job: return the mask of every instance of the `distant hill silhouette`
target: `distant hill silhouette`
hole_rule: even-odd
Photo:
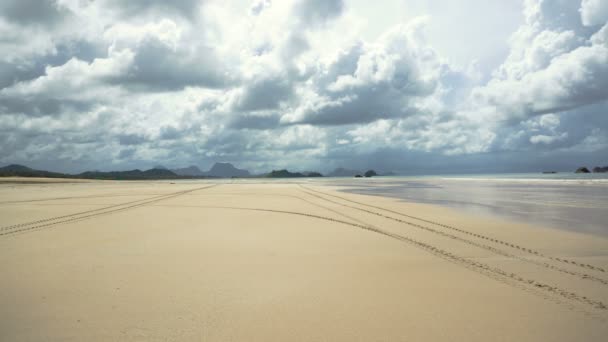
[[[592,171],[595,173],[604,173],[608,172],[608,166],[601,167],[597,166],[598,167],[594,167]]]
[[[139,170],[139,169],[127,171],[112,171],[108,172],[96,171],[89,171],[74,175],[33,169],[22,165],[14,164],[0,168],[0,177],[7,177],[11,176],[24,177],[68,178],[95,179],[118,180],[142,180],[165,179],[176,179],[181,177],[169,170],[156,168],[144,171]]]
[[[307,171],[302,174],[306,177],[322,177],[324,176],[320,173],[315,171]]]
[[[370,177],[377,176],[378,174],[373,170],[369,170],[365,172],[364,176],[369,178]]]
[[[16,164],[13,164],[0,168],[0,177],[9,177],[13,176],[26,177],[40,177],[55,178],[59,178],[70,177],[68,175],[61,173],[32,169],[28,167],[22,165]]]
[[[285,169],[281,169],[283,170],[273,170],[265,176],[271,178],[290,178],[301,177],[305,177],[305,175],[297,172],[293,173]]]
[[[79,178],[96,179],[121,180],[134,180],[157,179],[176,179],[181,177],[170,170],[154,168],[149,170],[143,171],[138,169],[126,171],[112,171],[108,172],[94,171],[88,171],[75,176]]]
[[[249,171],[243,169],[239,169],[235,167],[229,163],[215,163],[209,171],[203,173],[204,175],[212,177],[228,178],[237,177],[250,177],[251,175]]]
[[[302,173],[298,172],[290,172],[285,169],[281,169],[283,170],[274,170],[267,174],[266,177],[271,178],[291,178],[312,177],[323,177],[323,175],[317,172],[306,172]]]
[[[326,176],[331,177],[352,177],[358,175],[363,175],[364,173],[363,171],[357,170],[348,169],[340,167],[331,172]],[[376,173],[375,170],[372,175],[370,172],[370,176],[392,176],[396,174],[392,172],[380,172]],[[369,171],[367,172],[372,171],[374,170],[368,170]]]
[[[204,174],[198,167],[193,165],[188,167],[176,169],[172,169],[171,171],[180,176],[193,176],[197,177],[204,176]]]
[[[220,178],[243,177],[251,177],[250,171],[236,168],[231,163],[216,163],[208,172],[202,172],[197,166],[192,166],[182,169],[170,170],[160,165],[154,168],[143,171],[138,169],[125,171],[88,171],[77,174],[69,174],[52,172],[32,169],[23,165],[13,164],[0,168],[0,177],[7,177],[11,176],[28,177],[67,178],[102,179],[107,180],[142,180],[165,179],[185,179],[215,177]]]
[[[213,165],[209,171],[201,171],[200,168],[194,165],[188,167],[175,169],[170,170],[181,176],[202,177],[228,178],[239,177],[251,177],[250,171],[243,169],[239,169],[235,167],[230,163],[226,163],[218,162]]]

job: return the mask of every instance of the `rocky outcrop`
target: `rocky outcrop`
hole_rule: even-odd
[[[604,173],[608,172],[608,166],[603,166],[605,167],[594,167],[593,170],[594,173]]]
[[[577,173],[590,173],[589,169],[586,167],[580,167],[574,172]]]
[[[370,177],[377,176],[378,174],[373,170],[369,170],[365,172],[364,176],[369,178]]]

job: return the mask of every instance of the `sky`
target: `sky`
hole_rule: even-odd
[[[173,0],[1,0],[0,5],[0,164],[16,163],[54,171],[146,169],[158,165],[174,168],[195,165],[207,170],[214,162],[228,162],[256,173],[284,167],[296,171],[316,170],[326,172],[337,167],[391,171],[405,174],[564,171],[583,166],[608,165],[608,0],[391,0]]]

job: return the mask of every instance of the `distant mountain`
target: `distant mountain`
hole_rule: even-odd
[[[369,178],[370,177],[377,176],[378,174],[373,170],[369,170],[365,172],[364,176]]]
[[[272,178],[292,178],[313,177],[323,177],[323,175],[317,172],[310,172],[312,171],[304,172],[290,172],[285,169],[281,169],[283,170],[274,170],[269,173],[265,175],[265,177]]]
[[[157,169],[155,168],[150,170],[142,171],[138,169],[126,171],[111,171],[107,172],[95,171],[89,171],[76,175],[77,178],[97,179],[118,180],[135,180],[158,179],[176,179],[180,177],[172,171],[164,169]]]
[[[237,177],[251,177],[251,173],[247,170],[235,168],[232,164],[228,163],[215,163],[210,170],[204,173],[204,175],[212,177],[228,178]]]
[[[271,178],[290,178],[303,177],[307,177],[303,174],[298,172],[292,173],[285,169],[281,169],[283,170],[273,170],[265,176]]]
[[[176,169],[172,169],[171,171],[180,176],[192,176],[197,177],[204,176],[204,173],[196,166],[190,166],[188,167]]]
[[[69,177],[70,175],[59,173],[32,169],[28,167],[21,165],[16,164],[13,164],[0,168],[0,177],[17,177],[39,177],[56,178],[60,178]]]
[[[358,170],[352,170],[343,168],[339,167],[341,168],[337,168],[333,171],[326,175],[329,177],[352,177],[356,175],[357,174],[361,174],[362,172]]]
[[[37,170],[21,165],[13,164],[0,168],[0,177],[8,177],[12,176],[25,177],[69,178],[97,179],[112,180],[143,180],[166,179],[188,179],[200,177],[223,177],[227,178],[232,177],[250,177],[250,173],[246,170],[238,169],[228,163],[217,163],[207,172],[202,172],[197,166],[191,166],[186,168],[174,170],[169,170],[161,166],[143,171],[138,169],[125,171],[87,171],[76,175]]]
[[[340,167],[341,168],[337,168],[333,171],[326,175],[329,177],[353,177],[357,175],[363,175],[364,173],[363,171],[357,170],[348,169]],[[373,176],[392,176],[396,174],[392,172],[382,172],[376,173],[375,170]],[[374,170],[369,170],[369,171],[373,171]]]
[[[7,172],[26,172],[37,171],[35,170],[30,168],[22,165],[16,164],[13,164],[0,168],[0,171]]]

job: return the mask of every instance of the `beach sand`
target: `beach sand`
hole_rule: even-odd
[[[10,341],[447,341],[605,341],[608,334],[608,240],[601,237],[466,215],[452,209],[373,196],[347,194],[330,187],[306,183],[250,182],[215,184],[211,182],[79,182],[24,183],[17,180],[0,183],[0,263],[3,269],[0,290],[0,341]]]

